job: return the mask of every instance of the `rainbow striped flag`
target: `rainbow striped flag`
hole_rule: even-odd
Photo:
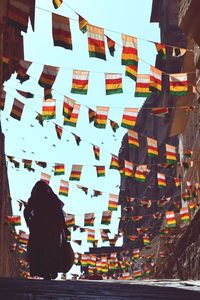
[[[153,157],[157,157],[158,155],[158,153],[157,140],[147,137],[147,146],[148,156]]]
[[[191,202],[188,202],[188,206],[189,210],[191,210],[195,209],[196,205],[197,204],[193,201],[189,201]]]
[[[150,87],[150,75],[148,74],[137,74],[136,86],[135,91],[135,97],[147,97],[151,94]]]
[[[60,68],[47,65],[44,65],[43,70],[40,77],[38,82],[40,86],[45,87],[43,88],[51,89],[54,82],[56,78],[57,74]]]
[[[166,159],[168,163],[172,163],[176,162],[176,147],[171,145],[166,144]]]
[[[107,45],[111,56],[114,56],[115,48],[115,41],[113,40],[107,36],[106,35],[107,41]]]
[[[15,98],[13,104],[10,115],[12,117],[19,121],[21,120],[21,118],[23,111],[24,107],[24,103],[23,103]]]
[[[59,175],[64,175],[65,173],[65,165],[63,164],[55,164],[54,169],[54,176]]]
[[[121,61],[122,65],[129,65],[133,66],[133,65],[137,66],[138,64],[138,59],[137,42],[137,38],[123,34],[122,35],[122,45],[123,45]]]
[[[124,161],[124,171],[123,175],[128,177],[132,177],[133,179],[133,163],[129,161],[125,160]]]
[[[94,145],[93,144],[93,149],[94,155],[96,160],[100,160],[100,148]]]
[[[150,91],[157,92],[155,93],[160,93],[162,89],[162,72],[158,69],[152,66],[150,66],[150,88],[149,86]]]
[[[28,23],[29,17],[31,14],[30,8],[30,4],[25,1],[14,0],[10,0],[8,3],[8,23],[12,26],[19,29],[21,31],[27,32],[28,27]]]
[[[122,274],[122,279],[125,280],[131,279],[131,274],[129,272],[125,272],[123,273]]]
[[[148,245],[150,245],[151,241],[150,243],[150,239],[149,236],[145,235],[143,237],[143,242],[145,246]]]
[[[137,261],[140,257],[140,249],[134,249],[132,253],[132,261]]]
[[[24,164],[24,168],[29,169],[31,169],[32,165],[32,160],[22,159],[24,160],[22,160]]]
[[[73,126],[71,127],[76,127],[78,119],[80,108],[80,104],[74,104],[74,105],[70,118],[68,118],[64,117],[64,125]]]
[[[55,128],[58,139],[61,139],[62,135],[63,129],[62,127],[56,124],[55,123]]]
[[[96,117],[96,112],[89,108],[88,109],[88,113],[89,123],[91,123],[95,121]]]
[[[54,99],[46,99],[48,100],[43,100],[42,111],[42,116],[43,120],[48,120],[57,118],[56,117],[56,100]]]
[[[138,109],[134,108],[124,108],[124,110],[122,118],[121,126],[128,129],[134,129],[136,122],[138,113]]]
[[[52,0],[53,2],[53,4],[55,9],[59,8],[63,1],[64,0]]]
[[[108,168],[113,169],[119,170],[119,166],[118,157],[112,154],[110,166],[110,167]]]
[[[64,117],[68,118],[68,120],[71,116],[74,106],[76,102],[76,101],[68,97],[64,97],[63,109],[63,113]]]
[[[72,40],[70,27],[70,23],[69,18],[53,13],[52,14],[52,30],[54,45],[55,46],[63,47],[63,48],[72,50]]]
[[[29,234],[27,234],[24,232],[20,232],[19,235],[18,240],[19,244],[26,245],[28,244],[29,236]]]
[[[109,241],[109,238],[107,230],[103,229],[100,229],[101,236],[102,242],[106,242]]]
[[[180,187],[181,185],[181,179],[179,178],[174,178],[174,180],[176,187]]]
[[[187,73],[180,73],[176,74],[170,74],[169,77],[169,84],[170,94],[174,96],[183,96],[187,95],[188,89]]]
[[[94,226],[94,219],[95,221],[94,213],[85,213],[84,218],[84,226]]]
[[[88,234],[87,238],[87,242],[89,243],[93,243],[95,239],[95,230],[91,229],[87,229]]]
[[[101,224],[104,225],[109,225],[111,221],[112,213],[112,211],[110,210],[106,210],[108,211],[103,211],[102,215]]]
[[[114,194],[109,194],[108,210],[113,211],[117,211],[118,207],[119,196]]]
[[[94,125],[97,128],[102,128],[102,129],[106,128],[107,121],[108,115],[109,107],[107,107],[97,106],[96,113],[96,115]]]
[[[0,97],[0,110],[2,110],[3,112],[5,105],[6,92],[3,90]]]
[[[139,148],[139,144],[138,133],[132,130],[128,130],[128,144],[130,147]]]
[[[90,260],[89,264],[91,268],[95,268],[96,266],[97,255],[95,254],[91,254],[90,256]]]
[[[90,71],[74,70],[73,69],[72,84],[71,93],[78,94],[86,95],[88,90],[89,72]]]
[[[27,73],[27,72],[29,68],[32,63],[32,62],[27,61],[23,60],[20,60],[19,63],[17,73],[17,79],[21,80],[20,81],[20,83],[22,83],[28,80],[29,80],[30,76]]]
[[[113,131],[113,132],[117,132],[116,131],[119,127],[118,123],[114,122],[115,121],[110,120],[110,125]]]
[[[98,240],[94,240],[93,243],[93,247],[96,248],[97,248],[98,244]]]
[[[68,197],[69,189],[69,183],[67,181],[61,180],[60,180],[59,195],[60,195]]]
[[[131,66],[126,66],[125,76],[127,76],[134,80],[135,81],[137,81],[137,75],[138,67],[135,65],[129,65]]]
[[[180,210],[180,220],[184,222],[189,222],[190,220],[189,212],[188,207],[182,207]]]
[[[166,222],[168,227],[175,227],[176,225],[176,221],[174,211],[167,211],[166,214]]]
[[[45,182],[45,183],[49,185],[51,177],[52,176],[45,173],[41,172],[41,176],[40,180]]]
[[[81,33],[85,33],[87,30],[88,21],[84,19],[81,15],[78,14],[79,18],[79,29],[83,32]]]
[[[105,73],[105,79],[106,91],[106,95],[116,94],[121,93],[123,93],[122,86],[122,74],[112,73]]]
[[[145,165],[140,165],[136,167],[136,170],[134,176],[135,180],[139,182],[145,182],[147,174],[148,174],[147,166]]]
[[[66,214],[66,223],[67,227],[73,227],[75,224],[75,215],[73,214]]]
[[[89,55],[90,57],[94,57],[106,60],[105,48],[104,35],[104,29],[102,28],[87,24],[88,42],[88,47]]]
[[[105,175],[105,166],[95,166],[96,168],[97,177],[104,177]]]
[[[166,187],[166,179],[164,174],[158,173],[157,172],[157,177],[158,187],[161,188]]]
[[[142,274],[141,270],[135,270],[134,273],[134,279],[141,279],[142,275]]]
[[[6,222],[11,225],[14,226],[22,225],[21,224],[21,217],[19,216],[13,215],[11,216],[6,216]]]
[[[72,165],[72,168],[69,180],[78,181],[80,181],[81,174],[83,166],[84,165]]]
[[[88,254],[83,253],[82,255],[81,253],[81,259],[80,260],[82,268],[83,267],[85,267],[89,265],[90,257],[90,255]]]
[[[160,54],[163,60],[166,60],[166,46],[163,44],[159,43],[155,43],[156,51],[157,49],[158,54]]]

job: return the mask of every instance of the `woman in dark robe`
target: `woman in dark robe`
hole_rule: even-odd
[[[30,276],[38,276],[48,280],[55,279],[62,268],[60,258],[60,251],[62,243],[68,231],[66,227],[64,214],[62,209],[64,205],[62,201],[55,195],[49,185],[42,181],[38,181],[33,188],[29,199],[24,211],[25,220],[30,232],[28,245],[27,248],[28,259],[30,268]]]

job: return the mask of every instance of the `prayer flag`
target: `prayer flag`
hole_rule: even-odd
[[[176,225],[176,221],[174,211],[167,211],[166,214],[166,218],[167,226],[171,227],[175,227]]]
[[[88,47],[89,55],[90,57],[94,57],[106,60],[105,50],[104,33],[104,29],[102,28],[87,24],[88,40]]]
[[[188,90],[187,73],[180,73],[176,74],[170,74],[169,77],[169,84],[170,94],[174,96],[183,96],[187,95]]]
[[[158,153],[157,140],[147,137],[147,146],[148,156],[153,157],[157,157],[158,155]]]
[[[134,80],[135,82],[137,79],[137,71],[138,67],[135,65],[127,65],[126,67],[125,76],[127,76]]]
[[[80,180],[82,169],[83,166],[81,165],[72,165],[72,168],[69,180],[78,181]]]
[[[72,40],[70,27],[70,23],[69,18],[53,13],[52,14],[52,31],[54,46],[58,46],[63,47],[63,48],[72,50]]]
[[[162,89],[162,72],[158,69],[152,66],[150,66],[150,91],[157,92],[155,93],[160,93],[160,92]]]
[[[96,116],[96,112],[89,108],[88,111],[89,123],[91,123],[95,121]]]
[[[83,17],[78,14],[79,18],[79,29],[83,32],[81,33],[85,33],[87,31],[87,27],[88,23]]]
[[[139,148],[139,145],[138,132],[136,132],[132,130],[128,130],[128,143],[130,147]]]
[[[112,154],[110,166],[110,167],[108,168],[113,169],[119,170],[119,166],[118,157]]]
[[[33,98],[34,97],[34,93],[33,95],[32,93],[23,91],[16,89],[17,92],[22,96],[26,98]]]
[[[128,129],[134,129],[136,122],[138,113],[138,109],[132,108],[124,108],[124,110],[122,118],[121,126]]]
[[[93,150],[95,157],[96,160],[100,160],[100,148],[94,145],[93,146]]]
[[[95,221],[94,213],[85,213],[84,218],[84,226],[94,226],[94,219]]]
[[[108,211],[103,211],[101,222],[102,225],[109,225],[111,221],[112,213],[112,211],[110,210],[106,210]]]
[[[9,0],[8,5],[8,21],[11,26],[13,26],[21,31],[27,32],[28,24],[29,17],[31,12],[30,11],[30,4],[25,0]]]
[[[104,177],[105,175],[105,166],[95,166],[96,168],[97,177]]]
[[[63,1],[64,0],[53,0],[53,4],[55,9],[59,8]]]
[[[107,121],[108,115],[109,107],[107,107],[97,106],[96,113],[96,115],[94,125],[96,128],[100,128],[102,129],[106,128]]]
[[[27,73],[28,68],[29,68],[32,63],[32,62],[27,61],[23,60],[20,60],[19,63],[17,73],[17,79],[21,80],[20,81],[20,83],[22,83],[28,80],[30,77]]]
[[[67,227],[73,227],[75,224],[75,215],[73,214],[66,214],[66,223]]]
[[[137,42],[137,38],[123,34],[122,35],[122,43],[123,47],[122,51],[122,55],[121,59],[122,65],[137,66],[138,64],[138,59]]]
[[[166,60],[166,46],[163,44],[159,43],[155,43],[156,51],[157,49],[158,54],[160,54],[162,59],[165,60]]]
[[[171,145],[166,144],[166,159],[168,163],[172,163],[176,162],[176,147]]]
[[[80,104],[74,104],[74,105],[70,118],[68,118],[64,117],[64,125],[73,126],[71,127],[76,127],[78,119],[80,108]]]
[[[106,35],[107,41],[107,45],[111,56],[114,56],[115,48],[115,41],[113,40],[107,36]]]
[[[65,173],[65,165],[63,164],[55,164],[54,169],[54,176],[59,175],[64,175]]]
[[[185,222],[189,222],[190,220],[188,207],[184,207],[180,209],[180,217],[181,221]]]
[[[129,161],[125,160],[124,161],[124,176],[131,177],[133,178],[133,163]]]
[[[157,177],[158,187],[161,188],[166,187],[166,182],[165,175],[160,173],[157,173]]]
[[[64,98],[63,109],[63,113],[64,117],[69,119],[71,116],[75,103],[76,103],[75,100],[74,100],[70,98],[65,96]]]
[[[112,73],[105,73],[105,77],[106,91],[106,95],[116,94],[121,93],[123,93],[122,86],[122,74]]]
[[[131,279],[131,274],[129,272],[125,272],[123,273],[122,274],[122,279],[125,280]]]
[[[69,191],[69,183],[67,181],[61,180],[60,180],[59,195],[66,196],[67,198]]]
[[[42,116],[43,120],[48,120],[57,118],[56,117],[56,100],[54,99],[46,99],[48,100],[43,100],[42,112]]]
[[[112,238],[114,239],[109,239],[110,247],[115,247],[117,240],[116,238]],[[113,266],[115,269],[116,262],[113,262]]]
[[[119,127],[119,125],[115,122],[111,120],[110,121],[110,125],[113,131],[113,132],[117,132],[116,131]]]
[[[108,210],[113,211],[117,211],[118,207],[119,196],[114,194],[109,194]]]
[[[3,90],[0,97],[0,110],[2,110],[3,112],[5,105],[6,92]]]
[[[13,216],[7,216],[6,219],[7,223],[13,226],[16,226],[21,225],[21,217],[19,216],[13,215],[15,216],[11,215]]]
[[[137,74],[136,86],[135,91],[135,97],[147,97],[151,94],[150,87],[150,75],[148,74]]]
[[[87,238],[87,242],[89,243],[93,243],[95,239],[95,230],[91,229],[87,229],[88,234]]]
[[[42,172],[41,175],[41,176],[40,180],[45,182],[45,183],[49,185],[49,184],[51,177],[51,176]]]
[[[51,89],[53,85],[56,78],[57,74],[60,68],[51,66],[47,65],[44,65],[43,70],[40,77],[38,82],[40,86],[44,87],[45,88]]]
[[[12,109],[10,115],[10,116],[18,120],[19,122],[21,119],[21,118],[24,106],[24,103],[23,103],[15,98],[13,104]]]
[[[56,132],[58,139],[61,139],[62,135],[63,129],[62,127],[56,124],[55,125]]]
[[[73,70],[72,83],[71,93],[78,94],[86,95],[88,90],[88,89],[89,71],[75,70]]]

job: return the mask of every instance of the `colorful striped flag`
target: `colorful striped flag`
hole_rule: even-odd
[[[95,239],[95,230],[91,229],[87,229],[88,234],[87,238],[87,242],[89,243],[93,243]]]
[[[150,66],[150,88],[149,86],[150,91],[157,92],[155,93],[160,93],[160,92],[162,89],[162,72],[158,69],[152,66]]]
[[[27,73],[27,72],[29,68],[32,63],[32,62],[27,61],[23,60],[20,60],[19,63],[17,73],[17,79],[19,79],[21,84],[26,81],[29,80],[30,76]]]
[[[73,69],[72,84],[71,93],[78,94],[86,95],[88,90],[89,72],[90,71],[74,70]]]
[[[54,46],[57,46],[72,50],[72,40],[70,27],[70,23],[69,18],[53,13],[52,14],[52,31]]]
[[[132,130],[128,130],[128,144],[130,147],[139,148],[139,145],[138,132],[136,132]]]
[[[64,98],[63,109],[63,113],[64,117],[65,117],[69,119],[71,116],[74,106],[76,102],[76,101],[70,98],[65,96]]]
[[[46,168],[47,167],[47,163],[45,162],[39,161],[35,161],[35,163],[39,166],[43,168]]]
[[[122,74],[114,73],[105,73],[105,79],[106,91],[106,95],[116,94],[121,93],[123,93],[122,86]]]
[[[89,264],[93,271],[94,271],[94,269],[96,266],[97,255],[95,254],[91,254],[90,256],[90,260]]]
[[[30,4],[25,1],[19,0],[9,0],[8,5],[8,21],[11,26],[13,26],[21,31],[27,32],[28,27],[28,23],[29,17],[31,13],[30,8]]]
[[[107,36],[106,35],[107,41],[107,45],[111,56],[114,56],[115,48],[115,41],[113,40]]]
[[[133,179],[133,163],[129,161],[125,160],[124,161],[124,171],[123,175],[128,177],[132,177]]]
[[[113,169],[119,170],[119,166],[118,157],[112,154],[110,166],[110,167],[108,168]]]
[[[174,178],[174,180],[176,187],[180,187],[181,185],[181,179],[179,178]]]
[[[82,255],[81,253],[81,259],[80,260],[82,268],[83,267],[85,267],[89,265],[90,259],[90,255],[88,254],[83,253]]]
[[[137,42],[137,38],[123,34],[122,35],[122,45],[123,45],[121,61],[122,65],[126,65],[137,66],[138,64],[138,59]]]
[[[156,108],[152,108],[151,112],[156,116],[163,117],[169,112],[169,109],[166,107],[160,107]]]
[[[157,157],[158,155],[158,153],[157,140],[147,137],[147,146],[148,156],[153,157]]]
[[[66,214],[66,223],[67,227],[73,227],[75,224],[75,215],[73,214]]]
[[[74,181],[80,181],[81,174],[83,166],[84,165],[72,165],[72,168],[69,180],[74,180],[72,181],[76,180]]]
[[[106,128],[107,121],[108,115],[109,107],[97,106],[96,111],[96,115],[94,125],[97,128],[102,128],[102,129]]]
[[[147,97],[151,94],[150,87],[150,75],[148,74],[137,74],[136,84],[135,93],[135,97]]]
[[[65,173],[65,165],[63,164],[55,164],[54,169],[54,176],[59,175],[64,175]]]
[[[10,116],[18,120],[19,121],[21,120],[22,112],[23,114],[24,103],[23,103],[15,98],[13,104],[11,111]]]
[[[167,211],[166,214],[166,220],[167,226],[171,227],[175,227],[176,225],[176,221],[174,211]]]
[[[112,213],[112,211],[110,210],[106,210],[108,211],[103,211],[102,215],[101,224],[104,225],[109,225],[111,221]]]
[[[116,134],[116,131],[119,127],[118,123],[114,122],[115,121],[110,120],[110,125],[114,133],[115,132]]]
[[[137,73],[138,67],[135,65],[129,65],[129,66],[127,65],[126,67],[125,76],[128,76],[129,77],[135,81],[137,81]]]
[[[182,207],[180,210],[180,220],[184,222],[189,222],[190,220],[188,207]]]
[[[51,177],[52,176],[45,173],[41,172],[41,176],[40,180],[45,182],[45,183],[49,185]]]
[[[119,196],[114,194],[109,194],[108,210],[113,211],[117,211],[118,207]]]
[[[85,213],[84,218],[84,226],[94,226],[94,219],[95,221],[94,213]]]
[[[29,92],[24,91],[16,89],[17,92],[22,96],[26,98],[34,98],[34,94],[33,94]]]
[[[96,112],[89,108],[88,110],[88,114],[89,122],[90,123],[94,122],[96,118]]]
[[[96,168],[97,177],[104,177],[105,175],[105,166],[95,166]]]
[[[104,29],[102,28],[87,24],[88,42],[88,47],[89,55],[90,57],[94,57],[106,60],[105,50],[104,33]]]
[[[176,147],[171,145],[166,144],[166,159],[168,163],[172,163],[176,162]]]
[[[27,233],[21,231],[20,233],[19,231],[19,235],[18,240],[19,244],[26,245],[28,244],[29,236],[29,234],[25,234]]]
[[[158,187],[161,188],[166,187],[166,179],[164,174],[158,173],[157,172],[157,177]]]
[[[141,270],[135,270],[134,273],[134,279],[140,279],[142,277],[142,273]]]
[[[11,216],[6,216],[6,222],[11,225],[14,226],[22,225],[21,224],[21,217],[19,216],[13,215]]]
[[[81,33],[85,33],[87,30],[88,21],[83,18],[83,17],[78,14],[79,18],[79,29],[83,32]]]
[[[94,145],[93,144],[93,149],[94,155],[96,160],[100,160],[100,148]]]
[[[103,229],[100,229],[101,236],[102,242],[106,242],[109,241],[109,237],[107,231]]]
[[[3,112],[5,105],[6,92],[3,90],[0,97],[0,110],[2,110]]]
[[[150,243],[150,239],[149,236],[145,235],[143,237],[143,242],[145,246],[148,245],[150,245],[151,241]]]
[[[134,108],[124,108],[124,110],[122,118],[121,126],[128,129],[134,129],[136,122],[138,113],[138,109]]]
[[[43,70],[40,77],[38,82],[40,86],[45,87],[43,88],[51,89],[54,82],[56,78],[57,74],[60,68],[47,65],[44,65]]]
[[[61,139],[63,131],[63,128],[60,126],[56,124],[55,123],[55,128],[58,139]]]
[[[159,43],[155,43],[156,51],[157,49],[158,54],[160,54],[162,59],[165,60],[166,60],[166,46],[163,44]]]
[[[43,100],[42,112],[42,116],[43,120],[48,120],[57,118],[56,117],[56,100],[54,99],[46,99],[48,100]]]
[[[131,274],[129,272],[125,272],[123,273],[122,274],[122,279],[125,280],[131,279]]]
[[[60,180],[59,195],[65,196],[68,197],[69,191],[69,182],[62,180]]]
[[[140,182],[144,182],[146,179],[146,177],[148,173],[147,166],[145,165],[140,165],[136,167],[136,170],[134,176],[136,181]]]
[[[174,96],[183,96],[187,95],[188,89],[187,73],[180,73],[176,74],[170,74],[169,77],[169,84],[170,94]]]
[[[68,118],[64,117],[64,125],[73,126],[71,127],[76,127],[78,119],[80,108],[80,104],[74,104],[74,105],[70,118]]]
[[[63,1],[64,0],[53,0],[53,4],[55,9],[59,8]]]
[[[31,169],[32,165],[32,160],[23,159],[22,161],[24,164],[24,168],[28,169],[29,171]]]
[[[138,260],[140,257],[140,249],[133,249],[132,255],[132,259],[134,262]]]

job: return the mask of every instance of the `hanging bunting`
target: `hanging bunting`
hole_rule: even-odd
[[[171,197],[167,197],[169,198],[163,198],[157,201],[157,203],[158,207],[162,208],[163,207],[171,200]]]
[[[88,90],[89,72],[90,71],[74,70],[73,69],[72,84],[71,93],[78,94],[86,95]]]
[[[112,211],[110,210],[106,210],[108,211],[103,211],[102,215],[101,224],[104,225],[109,225],[111,221],[112,213]]]
[[[94,213],[85,213],[84,218],[84,226],[94,226],[94,219],[95,221]]]
[[[20,164],[20,163],[15,160],[14,161],[14,157],[10,156],[7,155],[7,159],[8,158],[10,162],[14,164],[15,168],[19,168]]]
[[[81,138],[77,135],[73,133],[71,134],[73,135],[77,145],[79,146],[81,141]]]
[[[188,209],[190,210],[194,210],[196,206],[196,203],[194,201],[190,201],[189,203],[188,201]]]
[[[108,115],[109,107],[107,107],[97,106],[96,111],[96,115],[94,123],[94,125],[96,128],[100,128],[102,129],[106,128],[107,121]]]
[[[161,188],[166,187],[166,179],[164,174],[158,173],[157,172],[157,177],[158,187]]]
[[[159,55],[160,53],[161,58],[164,60],[166,60],[166,46],[164,44],[156,43],[157,42],[154,43],[157,51]]]
[[[37,114],[37,115],[35,119],[38,121],[41,126],[43,126],[43,118],[42,114],[38,113]]]
[[[60,180],[59,195],[60,195],[68,197],[69,189],[69,183],[67,181],[61,180]]]
[[[186,222],[186,223],[190,221],[189,212],[188,207],[182,207],[180,210],[180,219],[182,222]]]
[[[88,193],[88,188],[80,185],[76,185],[77,187],[78,188],[82,190],[87,196]]]
[[[8,5],[8,14],[7,12],[8,17],[8,21],[10,25],[20,30],[21,31],[27,32],[28,26],[29,17],[31,13],[30,8],[30,4],[25,1],[19,0],[9,0]]]
[[[100,160],[100,148],[94,145],[93,144],[93,149],[94,155],[96,160]]]
[[[174,178],[174,181],[177,188],[179,188],[181,185],[181,179],[179,178]]]
[[[80,260],[82,268],[83,267],[87,267],[89,265],[90,255],[84,253],[82,254],[81,255],[81,259]]]
[[[135,81],[137,81],[137,72],[138,68],[137,65],[127,65],[126,67],[125,76],[127,76],[134,80]]]
[[[94,240],[93,243],[93,247],[96,248],[98,247],[98,240]],[[96,267],[96,269],[97,269],[97,268]]]
[[[52,89],[50,88],[44,88],[44,97],[45,101],[47,99],[52,99],[53,98],[52,93]]]
[[[112,73],[105,73],[105,79],[106,91],[106,95],[116,94],[121,93],[123,93],[122,86],[122,74]]]
[[[13,104],[12,109],[10,115],[12,117],[18,120],[19,121],[21,120],[22,112],[23,112],[24,104],[20,101],[15,98]]]
[[[21,84],[26,81],[29,80],[30,76],[27,73],[27,71],[32,63],[32,62],[27,61],[23,60],[20,60],[19,63],[17,73],[17,79],[19,79]]]
[[[31,94],[33,93],[23,91],[16,89],[17,92],[22,96],[26,98],[34,98],[34,94]]]
[[[87,242],[89,243],[93,243],[95,239],[95,230],[91,229],[87,229],[88,234],[87,237]]]
[[[36,161],[34,162],[39,166],[43,168],[46,168],[47,167],[47,163],[46,162]]]
[[[63,131],[63,128],[60,126],[56,124],[55,123],[55,128],[58,139],[61,139]]]
[[[86,21],[83,17],[78,14],[79,20],[79,29],[83,32],[81,33],[85,33],[87,30],[88,21]]]
[[[149,173],[149,170],[148,170],[146,165],[140,165],[136,167],[136,170],[134,176],[135,180],[139,182],[145,182],[147,174]]]
[[[65,96],[64,98],[63,109],[63,116],[69,119],[71,116],[75,103],[76,103],[75,100],[74,100],[70,98]]]
[[[124,161],[124,171],[123,175],[129,177],[133,178],[133,163],[129,161],[125,160]]]
[[[147,146],[148,156],[151,157],[157,157],[158,155],[158,153],[157,140],[147,137]]]
[[[74,105],[70,118],[68,118],[64,117],[64,125],[73,126],[71,127],[76,127],[78,119],[80,108],[80,104],[74,104]]]
[[[5,105],[6,92],[3,90],[0,97],[0,110],[2,110],[3,112]]]
[[[122,35],[122,45],[123,45],[121,61],[122,65],[137,66],[138,64],[138,59],[137,42],[137,38],[123,34]]]
[[[151,241],[150,243],[150,239],[149,236],[145,235],[143,237],[143,242],[145,246],[150,245]]]
[[[43,70],[39,79],[38,83],[41,87],[51,89],[53,85],[56,78],[57,74],[60,68],[47,65],[44,65]]]
[[[152,66],[150,66],[150,88],[149,86],[150,91],[157,92],[155,93],[160,93],[162,89],[162,72],[158,69]]]
[[[13,215],[11,216],[6,216],[6,221],[9,225],[14,226],[22,225],[21,224],[21,217],[19,216]]]
[[[105,166],[95,166],[96,168],[97,177],[105,177]]]
[[[29,169],[27,170],[31,169],[32,165],[32,160],[23,159],[22,161],[24,164],[24,168]]]
[[[172,56],[177,57],[183,56],[186,52],[186,49],[182,48],[173,47]]]
[[[133,249],[132,256],[132,261],[136,262],[140,257],[140,249]]]
[[[63,1],[64,0],[52,0],[53,2],[54,8],[56,9],[60,7]]]
[[[108,168],[113,169],[119,170],[119,166],[118,157],[112,154],[110,166],[110,167]]]
[[[153,115],[161,117],[165,117],[165,116],[169,111],[170,110],[166,107],[161,107],[157,108],[152,108],[151,111]]]
[[[110,38],[107,36],[106,35],[107,40],[107,44],[110,54],[110,55],[114,57],[115,47],[115,41]]]
[[[134,129],[136,122],[138,113],[138,109],[134,108],[124,108],[124,110],[122,118],[121,126],[128,129]]]
[[[174,96],[183,96],[187,95],[188,90],[187,73],[180,73],[176,74],[170,74],[169,77],[169,84],[170,94]]]
[[[115,247],[116,245],[117,240],[114,238],[113,239],[109,239],[110,247]],[[113,262],[113,268],[115,268],[115,266],[116,262]]]
[[[150,75],[148,74],[137,74],[137,77],[135,91],[135,97],[147,97],[151,94],[150,87]]]
[[[89,123],[91,123],[95,121],[96,117],[96,112],[89,108],[88,109],[88,113]]]
[[[67,227],[73,227],[75,224],[75,215],[73,214],[66,214],[66,223]]]
[[[168,227],[175,227],[176,225],[176,221],[174,211],[167,211],[166,214],[166,222]]]
[[[109,194],[108,210],[113,211],[117,211],[118,207],[118,202],[119,201],[118,197],[119,199],[118,195],[113,194]]]
[[[162,215],[163,214],[159,212],[155,212],[157,213],[152,214],[153,219],[157,220],[161,219]]]
[[[41,175],[41,176],[40,180],[45,182],[45,183],[49,185],[49,184],[51,177],[51,176],[42,172]]]
[[[175,163],[176,161],[176,147],[171,145],[166,144],[166,159],[168,163]]]
[[[88,47],[89,55],[90,57],[94,57],[106,60],[105,50],[104,33],[104,29],[102,28],[87,24],[88,42]]]
[[[43,120],[48,120],[57,118],[56,117],[56,100],[54,99],[46,99],[48,100],[43,100],[42,112],[42,116]]]
[[[65,173],[65,165],[63,164],[55,164],[54,169],[54,176],[59,175],[64,175]]]
[[[115,122],[111,120],[110,121],[110,125],[114,133],[116,133],[116,131],[119,127],[119,125]]]
[[[138,133],[132,130],[128,130],[128,144],[130,147],[139,148],[139,144]]]
[[[101,238],[103,243],[109,241],[109,237],[107,231],[103,229],[100,230],[101,236]]]
[[[54,46],[57,46],[72,50],[72,40],[70,26],[69,18],[53,13],[52,14],[52,31]]]
[[[80,181],[81,174],[83,165],[72,165],[72,168],[69,180],[74,180],[72,181],[76,180],[74,181]]]
[[[93,190],[93,195],[90,197],[97,197],[102,195],[103,193],[103,192],[95,190]]]
[[[141,279],[142,275],[141,270],[135,270],[134,273],[134,279]]]
[[[25,247],[28,243],[29,238],[29,234],[24,233],[26,232],[20,231],[19,230],[19,235],[18,240],[19,244],[25,245]]]

